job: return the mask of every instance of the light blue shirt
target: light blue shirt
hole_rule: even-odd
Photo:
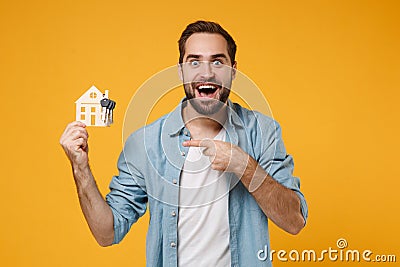
[[[147,266],[178,266],[177,247],[179,243],[178,237],[179,195],[180,175],[189,148],[181,145],[186,140],[190,140],[190,133],[186,127],[181,116],[182,102],[175,110],[154,122],[134,132],[127,140],[118,161],[119,176],[114,176],[110,184],[110,193],[105,197],[112,210],[114,218],[114,244],[119,243],[127,233],[132,225],[145,213],[148,206],[150,214],[150,221],[147,235],[146,250]],[[240,147],[253,158],[275,179],[280,183],[295,192],[300,200],[303,217],[307,221],[308,213],[307,205],[303,195],[300,191],[300,180],[293,176],[293,158],[287,154],[281,136],[281,130],[279,124],[271,118],[257,112],[246,109],[229,101],[228,118],[225,126],[227,141]],[[231,266],[271,266],[270,258],[263,256],[270,251],[268,224],[268,219],[252,196],[234,174],[228,173],[228,178],[230,182],[229,203],[229,212]],[[204,257],[207,257],[207,251],[204,251]]]

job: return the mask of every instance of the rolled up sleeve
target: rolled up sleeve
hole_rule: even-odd
[[[281,184],[295,192],[299,198],[300,202],[301,210],[305,223],[306,223],[308,216],[308,207],[304,196],[300,189],[300,179],[293,176],[294,162],[292,156],[287,154],[282,138],[282,135],[280,126],[277,121],[272,121],[263,131],[263,140],[265,141],[262,147],[262,153],[258,162],[270,176]]]
[[[131,147],[127,144],[119,157],[118,162],[119,175],[112,178],[110,185],[110,191],[106,197],[106,201],[112,210],[114,219],[114,244],[120,243],[130,229],[133,223],[134,223],[146,212],[148,199],[146,191],[145,180],[141,173],[135,165],[135,163],[130,160]]]

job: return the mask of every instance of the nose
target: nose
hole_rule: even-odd
[[[211,65],[211,62],[205,61],[201,63],[200,76],[205,79],[208,79],[214,77],[215,73],[214,75],[213,69]]]

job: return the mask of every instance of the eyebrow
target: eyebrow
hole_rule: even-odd
[[[200,55],[193,54],[189,54],[186,58],[186,60],[191,59],[199,59],[200,57]]]
[[[212,59],[219,58],[223,58],[227,60],[228,60],[227,56],[225,54],[221,53],[212,55],[211,56]],[[188,56],[187,54],[186,60],[191,59],[198,59],[202,57],[201,55],[193,54],[189,54]]]
[[[223,58],[227,60],[228,59],[226,55],[222,53],[218,54],[216,54],[211,56],[211,58],[215,59],[216,58]]]

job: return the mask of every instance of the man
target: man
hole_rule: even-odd
[[[145,212],[148,206],[150,213],[150,221],[147,238],[147,266],[271,266],[270,259],[260,260],[257,254],[261,249],[269,248],[268,218],[285,231],[295,235],[304,227],[307,216],[307,206],[303,195],[300,191],[298,178],[292,177],[293,165],[292,157],[286,153],[281,137],[280,127],[274,120],[259,113],[248,110],[228,100],[232,81],[235,77],[237,64],[235,60],[236,44],[230,35],[218,24],[205,21],[198,21],[187,26],[179,41],[179,73],[184,85],[186,97],[174,111],[153,123],[138,130],[129,137],[118,161],[119,175],[112,178],[110,186],[111,190],[104,201],[97,187],[88,163],[88,136],[84,123],[74,122],[68,125],[60,141],[71,163],[82,210],[94,237],[101,246],[108,246],[120,242],[132,226]]]

